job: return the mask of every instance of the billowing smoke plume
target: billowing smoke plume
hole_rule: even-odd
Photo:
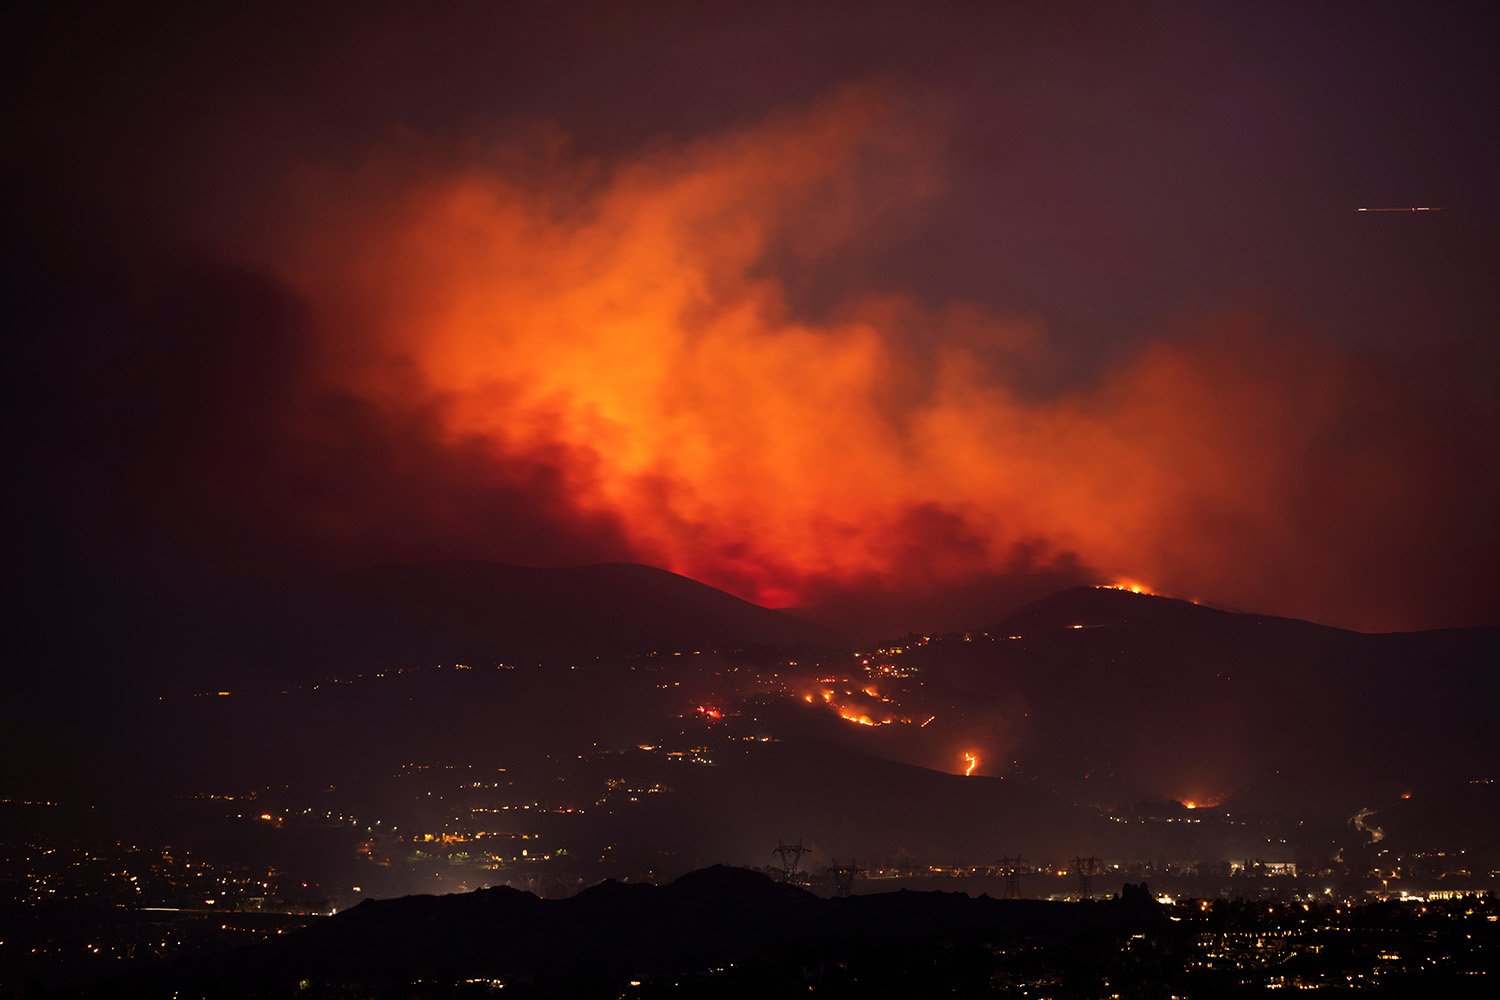
[[[943,185],[939,128],[872,89],[853,89],[807,110],[690,143],[663,142],[609,163],[578,156],[545,129],[507,145],[460,147],[413,137],[352,170],[303,166],[290,177],[255,245],[230,248],[289,287],[306,306],[312,346],[283,415],[289,441],[277,463],[308,462],[297,497],[276,499],[300,536],[334,549],[381,548],[398,555],[498,558],[631,558],[663,566],[769,604],[793,604],[852,589],[932,589],[990,574],[1073,562],[1146,581],[1158,591],[1371,629],[1464,623],[1463,587],[1434,579],[1466,551],[1494,550],[1495,406],[1488,386],[1452,379],[1456,359],[1396,365],[1328,350],[1313,336],[1247,311],[1187,321],[1083,387],[1041,389],[1032,374],[1058,361],[1041,317],[1010,315],[971,303],[929,303],[838,271]],[[845,291],[831,303],[803,293],[824,279]]]

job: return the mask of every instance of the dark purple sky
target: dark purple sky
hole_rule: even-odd
[[[759,3],[727,4],[133,4],[29,12],[6,33],[13,121],[5,175],[18,220],[6,233],[24,380],[19,482],[31,506],[24,560],[158,575],[343,566],[378,560],[470,556],[540,564],[628,558],[656,562],[762,600],[888,586],[932,555],[931,586],[1014,567],[1019,548],[1150,581],[1168,592],[1365,629],[1495,624],[1498,484],[1495,321],[1500,314],[1500,73],[1493,52],[1500,16],[1492,3]],[[849,518],[849,532],[911,531],[904,555],[849,555],[850,573],[763,551],[701,481],[661,473],[680,532],[641,520],[639,499],[582,502],[581,468],[613,460],[565,436],[507,449],[445,415],[453,386],[422,383],[422,401],[400,410],[330,370],[329,343],[359,353],[329,327],[334,292],[289,278],[279,247],[308,245],[305,176],[316,175],[351,258],[384,253],[386,229],[362,230],[410,189],[478,166],[501,178],[558,167],[564,178],[527,176],[525,191],[619,189],[620,164],[679,162],[813,112],[850,87],[873,88],[921,148],[911,168],[911,142],[854,144],[850,203],[878,212],[816,253],[797,241],[819,225],[817,192],[782,198],[775,231],[737,280],[773,282],[791,320],[820,329],[875,292],[937,314],[959,302],[997,323],[1030,323],[1041,346],[964,341],[987,375],[1059,439],[1058,523],[1028,508],[997,528],[975,506],[1026,506],[1011,493],[903,493],[899,508]],[[1109,495],[1112,467],[1093,452],[1139,439],[1151,465],[1116,527],[1076,497]],[[901,366],[934,372],[954,334],[884,331]],[[1266,421],[1204,414],[1197,392]],[[1199,422],[1220,430],[1189,440],[1160,421]],[[1420,205],[1444,212],[1357,213],[1356,208]],[[1101,437],[1093,418],[1127,429]]]

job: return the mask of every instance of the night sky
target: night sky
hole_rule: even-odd
[[[112,589],[189,592],[391,561],[467,558],[552,566],[627,559],[667,568],[774,607],[869,592],[941,589],[999,573],[1066,567],[1216,604],[1374,631],[1498,624],[1500,213],[1500,14],[1493,3],[862,3],[120,4],[33,10],[7,27],[6,246],[13,375],[13,480],[23,506],[14,566],[41,621],[75,620]]]

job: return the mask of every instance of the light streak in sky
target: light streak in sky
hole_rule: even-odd
[[[1358,208],[1354,211],[1361,212],[1433,212],[1446,210],[1446,207],[1422,206],[1416,206],[1414,207],[1364,207]]]

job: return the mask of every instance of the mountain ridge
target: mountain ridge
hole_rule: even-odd
[[[325,661],[374,656],[386,662],[404,658],[412,663],[564,660],[742,644],[787,645],[836,645],[844,638],[828,628],[747,601],[670,571],[635,563],[605,563],[571,567],[531,567],[472,559],[418,564],[382,564],[332,575],[300,585],[291,596],[259,609],[259,615],[296,659]]]

